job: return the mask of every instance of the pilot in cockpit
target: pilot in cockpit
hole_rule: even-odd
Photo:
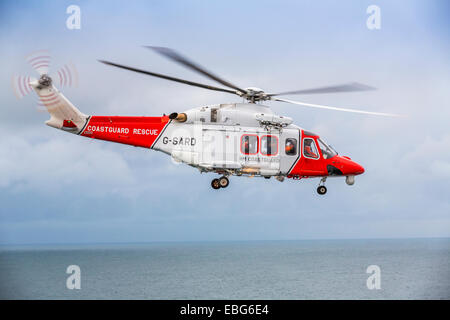
[[[312,146],[313,140],[311,139],[305,139],[304,142],[304,155],[308,157],[314,158],[318,158],[318,156],[315,152],[314,150],[315,150],[314,146]]]

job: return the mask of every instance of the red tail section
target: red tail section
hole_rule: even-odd
[[[151,148],[158,137],[170,121],[168,116],[156,117],[134,117],[112,116],[91,116],[86,123],[85,127],[81,131],[80,135],[87,137],[104,140],[141,147]]]

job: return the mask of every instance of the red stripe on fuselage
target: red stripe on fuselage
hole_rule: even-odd
[[[92,116],[83,130],[80,135],[92,138],[120,143],[136,146],[150,148],[161,133],[169,121],[168,116],[158,117],[135,117],[113,116]]]

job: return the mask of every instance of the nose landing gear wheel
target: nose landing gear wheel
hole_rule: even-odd
[[[212,188],[214,189],[218,189],[220,188],[219,179],[213,179],[211,183]]]
[[[220,187],[225,188],[229,185],[229,181],[227,177],[223,176],[225,177],[221,177],[219,180],[219,183]]]
[[[317,189],[318,194],[323,195],[327,192],[327,188],[324,186],[319,186]]]

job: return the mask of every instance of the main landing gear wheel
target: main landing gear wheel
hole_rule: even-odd
[[[229,185],[229,181],[227,177],[224,176],[219,179],[219,183],[220,187],[225,188]]]
[[[212,188],[215,189],[219,189],[221,187],[219,181],[219,179],[213,179],[211,183]]]
[[[324,186],[319,186],[317,189],[318,194],[323,195],[327,192],[327,188]]]
[[[225,188],[229,185],[229,179],[225,176],[220,177],[222,178],[217,179],[213,179],[211,183],[212,188],[214,189]]]

